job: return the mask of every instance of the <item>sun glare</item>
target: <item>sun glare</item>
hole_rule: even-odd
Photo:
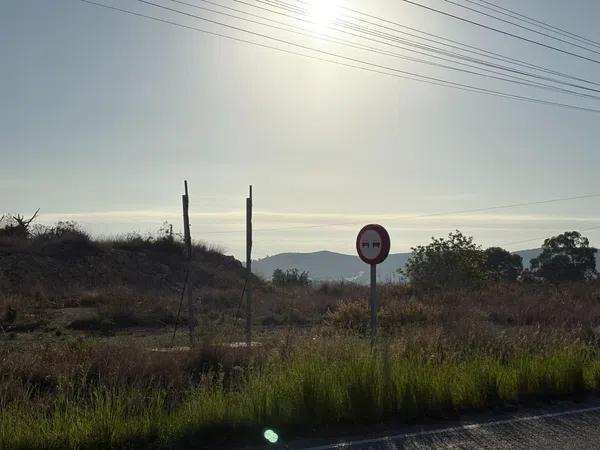
[[[339,0],[309,0],[308,5],[308,11],[312,18],[313,25],[316,31],[321,32],[326,30],[332,24],[339,14]]]

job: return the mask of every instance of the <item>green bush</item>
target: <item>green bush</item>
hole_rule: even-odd
[[[309,277],[309,273],[305,271],[300,272],[297,268],[285,270],[277,269],[273,272],[272,279],[273,284],[277,286],[308,286],[311,282]]]
[[[459,230],[449,234],[448,238],[433,238],[429,245],[414,247],[404,269],[400,271],[408,278],[412,286],[418,289],[429,289],[474,287],[481,286],[487,279],[487,273],[485,269],[485,256],[481,247],[475,244],[472,237],[465,236]]]
[[[408,278],[411,286],[419,290],[446,289],[476,288],[481,287],[489,281],[515,281],[523,270],[521,257],[498,247],[493,247],[483,250],[480,245],[475,244],[472,237],[466,236],[457,230],[444,238],[432,238],[432,242],[425,246],[414,247],[404,269],[398,269],[398,272]]]

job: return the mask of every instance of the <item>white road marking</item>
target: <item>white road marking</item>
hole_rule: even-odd
[[[411,433],[406,433],[370,439],[341,442],[333,444],[305,448],[301,450],[324,450],[342,448],[355,445],[372,444],[386,442],[393,440],[441,434],[501,425],[559,417],[574,415],[591,412],[600,411],[600,406],[591,407],[573,410],[551,413],[494,421],[472,424],[461,426]]]

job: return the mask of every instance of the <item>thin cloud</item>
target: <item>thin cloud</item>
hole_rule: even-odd
[[[502,214],[496,213],[452,214],[429,217],[421,217],[426,215],[420,212],[396,214],[392,213],[373,214],[284,212],[259,210],[254,212],[255,226],[259,227],[280,226],[331,226],[335,228],[351,227],[364,222],[380,221],[391,227],[410,221],[421,229],[429,224],[434,228],[457,224],[466,226],[470,225],[475,226],[479,224],[479,228],[495,228],[482,226],[482,224],[513,223],[523,225],[562,223],[569,224],[600,222],[600,217],[580,217],[533,214]],[[53,222],[61,220],[74,220],[84,222],[116,223],[121,222],[149,222],[178,221],[181,217],[181,212],[172,210],[131,210],[109,211],[41,213],[39,217],[41,222]],[[239,210],[225,211],[191,212],[190,216],[193,222],[204,220],[203,225],[215,227],[237,225],[244,226],[245,211]]]

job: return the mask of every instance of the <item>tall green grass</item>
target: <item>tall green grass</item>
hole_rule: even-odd
[[[224,383],[219,373],[210,373],[177,404],[170,404],[165,388],[110,387],[106,385],[64,387],[50,405],[37,405],[34,397],[4,403],[0,415],[0,449],[17,449],[174,448],[200,448],[223,436],[258,435],[263,427],[293,428],[336,423],[372,423],[391,416],[407,421],[452,415],[468,410],[478,410],[504,404],[591,391],[600,388],[600,358],[585,348],[576,347],[535,354],[523,353],[501,358],[485,355],[443,361],[418,354],[394,355],[393,349],[383,347],[373,350],[364,342],[352,340],[332,345],[320,344],[315,347],[296,350],[285,359],[278,359],[265,366],[251,370],[235,383]]]

